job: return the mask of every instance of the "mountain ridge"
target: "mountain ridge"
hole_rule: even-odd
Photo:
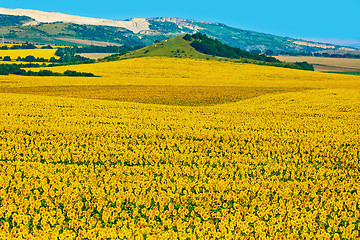
[[[26,9],[12,9],[0,8],[0,14],[12,15],[19,16],[27,16],[32,18],[35,20],[34,25],[40,23],[48,23],[63,22],[70,23],[91,25],[106,26],[120,27],[128,29],[136,33],[145,30],[149,30],[148,25],[146,22],[146,19],[140,18],[133,18],[128,21],[114,20],[110,20],[101,18],[97,18],[85,17],[67,14],[56,12],[48,12],[36,10]]]
[[[325,50],[339,50],[342,46],[325,43],[320,43],[299,39],[279,36],[231,27],[224,24],[179,18],[171,17],[134,18],[127,20],[111,20],[100,18],[94,18],[84,17],[66,14],[25,9],[12,9],[0,8],[0,15],[26,16],[34,19],[21,26],[0,26],[0,33],[7,39],[15,39],[32,42],[42,42],[46,44],[66,44],[66,38],[104,42],[133,46],[140,45],[148,45],[157,40],[161,41],[179,35],[189,33],[191,34],[200,32],[231,46],[250,51],[256,50],[265,53],[268,49],[275,53],[288,52],[313,52]],[[357,51],[354,47],[350,51]],[[58,31],[59,27],[63,30]]]

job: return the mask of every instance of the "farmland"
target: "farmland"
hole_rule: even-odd
[[[360,224],[359,146],[360,140],[360,77],[228,62],[152,57],[82,65],[48,68],[57,72],[68,70],[93,73],[101,78],[89,78],[0,76],[0,239],[18,238],[33,239],[106,239],[300,239],[355,239],[359,236]]]
[[[348,71],[360,71],[360,59],[337,58],[315,57],[311,57],[305,56],[307,57],[299,56],[278,56],[275,58],[277,58],[282,61],[289,62],[299,62],[306,61],[314,65],[315,69],[315,71],[326,72]]]
[[[58,58],[55,55],[55,53],[57,49],[18,49],[14,50],[0,50],[0,57],[4,58],[5,56],[9,56],[12,60],[16,60],[18,57],[25,58],[25,57],[30,55],[35,57],[36,58],[40,58],[51,59],[49,58],[54,57]]]
[[[110,56],[114,54],[117,54],[115,53],[83,53],[79,54],[80,56],[92,59],[97,59],[95,60],[103,58]]]

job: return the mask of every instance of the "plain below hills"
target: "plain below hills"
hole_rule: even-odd
[[[33,71],[48,70],[56,72],[74,71],[81,72],[88,72],[101,77],[95,78],[87,78],[23,76],[2,76],[0,92],[64,97],[94,99],[101,99],[114,101],[172,105],[193,106],[213,105],[239,101],[267,94],[305,91],[311,89],[337,88],[339,86],[345,86],[350,89],[360,89],[359,77],[316,72],[240,63],[197,59],[160,57],[144,57],[124,60],[89,64],[29,69]]]

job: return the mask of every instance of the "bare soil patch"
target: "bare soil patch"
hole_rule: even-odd
[[[99,59],[104,58],[111,55],[115,54],[117,53],[79,53],[81,54],[77,54],[83,57],[89,58],[92,59],[97,59],[95,60]]]
[[[13,93],[68,97],[78,98],[111,100],[115,101],[130,102],[171,105],[188,106],[196,106],[213,105],[239,101],[267,94],[291,92],[306,90],[305,88],[287,88],[255,87],[209,86],[173,86],[169,85],[165,86],[152,85],[148,86],[142,85],[118,85],[94,86],[88,85],[86,86],[53,86],[31,87],[0,88],[0,93]]]
[[[329,66],[317,64],[313,64],[315,71],[320,72],[344,72],[357,71],[356,69],[352,68],[345,68],[341,67]]]
[[[62,41],[74,43],[79,44],[87,45],[102,46],[122,46],[122,44],[108,42],[94,41],[90,40],[86,40],[70,38],[55,38]]]

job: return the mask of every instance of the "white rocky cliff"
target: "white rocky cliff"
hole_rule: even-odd
[[[20,9],[12,9],[0,8],[0,14],[12,15],[19,16],[27,16],[33,18],[37,22],[32,22],[27,24],[47,23],[60,22],[91,25],[107,26],[120,27],[125,28],[136,33],[138,33],[145,30],[149,30],[149,23],[146,19],[140,18],[135,18],[128,21],[119,21],[96,18],[83,17],[65,14],[52,12],[46,12],[34,10]]]

